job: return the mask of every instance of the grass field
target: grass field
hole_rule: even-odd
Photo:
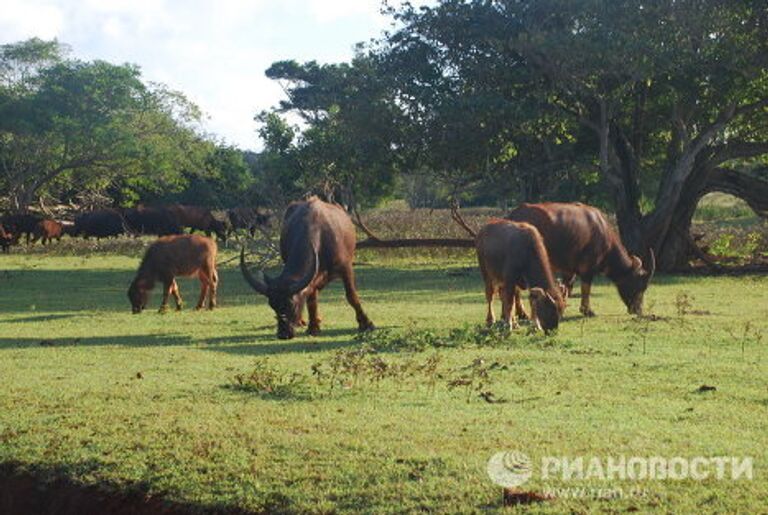
[[[753,457],[754,480],[568,481],[534,476],[521,488],[538,493],[564,487],[637,490],[643,493],[602,499],[562,497],[510,510],[559,513],[573,511],[756,512],[768,505],[768,340],[768,277],[657,277],[646,297],[646,319],[628,317],[612,285],[600,281],[593,290],[596,319],[580,318],[574,299],[558,335],[548,338],[519,331],[507,337],[475,329],[485,317],[481,280],[471,253],[452,253],[449,258],[361,252],[357,269],[362,302],[379,329],[363,342],[356,338],[354,312],[345,304],[340,284],[331,284],[321,295],[323,337],[276,341],[274,317],[263,298],[255,297],[232,266],[221,268],[220,310],[131,316],[125,292],[139,261],[134,255],[0,255],[0,463],[43,479],[65,476],[76,483],[118,491],[136,491],[205,510],[236,510],[271,512],[468,512],[502,508],[501,491],[486,474],[487,459],[498,451],[519,450],[537,462],[544,456]],[[193,305],[198,284],[182,279],[182,295]],[[702,385],[715,386],[715,391],[698,391]],[[156,291],[150,307],[160,305]]]

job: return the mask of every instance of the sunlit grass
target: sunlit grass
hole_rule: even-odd
[[[753,456],[755,481],[650,481],[640,484],[648,496],[617,500],[560,499],[532,507],[537,511],[648,511],[746,512],[764,504],[768,492],[768,353],[758,335],[768,332],[768,280],[764,277],[725,278],[658,277],[646,298],[646,306],[656,317],[638,320],[628,316],[612,285],[599,281],[594,290],[595,319],[582,319],[573,305],[554,339],[512,335],[507,345],[427,348],[424,352],[386,352],[383,359],[393,364],[439,355],[441,377],[432,385],[420,376],[373,381],[363,375],[358,383],[334,387],[314,382],[312,365],[327,367],[337,352],[358,348],[353,310],[346,305],[341,284],[333,283],[319,297],[324,335],[277,341],[274,317],[263,299],[251,292],[231,265],[221,269],[220,310],[158,314],[159,292],[154,292],[148,312],[132,316],[125,293],[139,258],[94,253],[89,256],[0,255],[0,461],[65,474],[79,482],[128,489],[142,484],[153,493],[203,506],[296,512],[365,511],[471,511],[500,507],[500,491],[487,477],[484,464],[495,451],[517,449],[532,456]],[[392,332],[431,331],[438,335],[481,323],[485,316],[482,283],[471,252],[454,252],[449,260],[410,253],[380,253],[360,252],[357,276],[364,307],[378,327]],[[270,395],[235,387],[237,374],[250,374],[264,359],[274,370],[305,375],[313,395]],[[501,365],[488,389],[504,403],[489,403],[463,389],[448,389],[448,380],[478,359]],[[639,486],[619,481],[604,485],[543,481],[535,476],[524,488],[536,491],[553,486]],[[197,296],[197,282],[182,279],[181,289],[188,302]],[[696,393],[702,384],[716,386],[716,392]],[[689,306],[679,309],[683,293]],[[225,248],[222,259],[235,255]]]

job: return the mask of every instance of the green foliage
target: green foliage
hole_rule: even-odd
[[[132,201],[138,196],[181,188],[185,182],[183,174],[201,166],[207,153],[207,145],[196,132],[201,112],[180,93],[158,84],[145,84],[137,67],[130,65],[115,65],[101,61],[86,62],[63,57],[63,47],[56,42],[30,41],[3,46],[0,55],[0,68],[3,80],[0,87],[0,194],[10,197],[13,206],[23,208],[40,195],[64,200],[75,200],[86,192],[111,192],[120,201]]]

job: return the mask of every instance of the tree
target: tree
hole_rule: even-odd
[[[623,241],[635,253],[655,249],[661,269],[671,269],[687,263],[690,221],[700,196],[715,189],[728,191],[757,204],[753,188],[765,191],[760,172],[746,172],[749,164],[768,155],[768,13],[762,1],[680,0],[596,2],[592,0],[442,0],[436,7],[406,7],[392,11],[403,27],[383,41],[378,52],[403,69],[397,76],[402,99],[413,99],[408,111],[430,134],[429,121],[460,120],[459,127],[466,128],[468,119],[477,126],[480,137],[469,147],[487,149],[488,162],[496,162],[509,147],[519,151],[528,136],[542,148],[559,138],[568,142],[564,147],[589,158],[612,202]],[[451,156],[450,163],[459,163],[459,174],[475,175],[479,160],[476,152]],[[428,148],[442,148],[434,139],[425,141]],[[468,132],[447,130],[447,134],[460,134],[463,142]],[[446,117],[444,105],[455,114]],[[479,110],[462,106],[480,104]]]
[[[205,147],[195,130],[200,117],[199,109],[181,94],[158,84],[143,84],[139,69],[130,65],[115,65],[101,61],[85,62],[64,57],[63,47],[56,42],[29,41],[0,46],[0,190],[10,198],[13,209],[23,209],[42,193],[58,196],[91,188],[101,190],[116,186],[129,189],[163,188],[181,183],[181,171],[201,166]]]
[[[397,172],[402,163],[401,154],[396,151],[401,139],[398,108],[386,96],[389,91],[386,76],[381,73],[375,61],[360,54],[349,64],[320,65],[314,62],[299,64],[293,61],[282,61],[273,64],[266,72],[268,77],[281,81],[289,99],[282,102],[277,112],[290,112],[299,115],[307,126],[295,142],[294,165],[299,167],[302,183],[306,190],[320,192],[326,197],[350,205],[371,205],[391,192]]]

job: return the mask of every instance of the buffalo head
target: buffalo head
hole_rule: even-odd
[[[636,256],[632,256],[632,266],[630,272],[624,277],[616,282],[619,293],[630,314],[642,315],[642,307],[644,294],[655,272],[656,265],[654,252],[650,248],[648,259],[650,266],[646,268],[642,260]]]
[[[245,279],[254,290],[267,297],[269,305],[275,312],[277,319],[277,337],[281,339],[292,339],[295,335],[295,328],[301,324],[301,312],[303,307],[304,299],[301,293],[310,283],[317,273],[319,262],[316,250],[312,252],[306,271],[302,277],[296,278],[287,277],[284,273],[275,279],[271,278],[261,271],[254,274],[249,271],[245,262],[245,250],[242,249],[240,259],[241,271]]]
[[[137,277],[132,282],[128,290],[128,297],[132,306],[132,312],[135,314],[141,313],[146,306],[148,301],[148,292],[151,288],[144,278]]]
[[[532,322],[537,329],[540,329],[547,333],[558,328],[561,313],[559,305],[555,298],[543,289],[538,287],[535,287],[530,289],[531,318]]]

